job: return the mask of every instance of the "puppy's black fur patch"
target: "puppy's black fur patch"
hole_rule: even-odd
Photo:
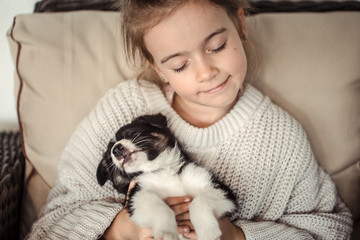
[[[124,171],[113,164],[113,160],[111,154],[112,147],[119,141],[123,139],[127,139],[131,140],[147,153],[148,158],[150,161],[154,159],[166,148],[175,146],[175,138],[167,127],[167,122],[165,117],[160,114],[155,115],[145,115],[137,118],[131,123],[120,128],[115,135],[116,137],[116,141],[110,141],[101,161],[97,169],[97,179],[99,184],[103,186],[107,180],[111,180],[115,189],[120,193],[127,194],[130,182],[136,177],[142,173],[141,171],[133,172],[131,173]],[[150,141],[143,142],[135,141],[139,140],[138,136],[142,136],[141,140],[145,137]],[[155,135],[155,133],[164,137],[159,141]]]

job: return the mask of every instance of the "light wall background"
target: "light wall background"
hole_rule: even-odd
[[[33,12],[35,4],[38,0],[0,0],[0,131],[7,130],[13,130],[17,129],[17,116],[15,103],[14,86],[14,82],[13,78],[14,72],[14,67],[10,53],[8,42],[6,37],[6,33],[12,24],[14,16],[20,14]]]

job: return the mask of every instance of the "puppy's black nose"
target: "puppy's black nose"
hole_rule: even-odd
[[[116,145],[113,149],[112,152],[115,157],[119,157],[123,155],[123,146],[120,144]]]

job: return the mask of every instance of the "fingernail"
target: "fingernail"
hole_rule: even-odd
[[[192,199],[188,197],[183,200],[186,202],[190,202],[191,200]]]
[[[189,233],[189,229],[187,228],[183,228],[182,230],[184,234]]]

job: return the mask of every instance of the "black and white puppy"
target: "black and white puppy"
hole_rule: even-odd
[[[97,180],[102,187],[108,179],[112,181],[114,187],[121,193],[126,194],[131,181],[135,180],[136,184],[129,195],[128,209],[131,217],[139,226],[152,228],[155,239],[174,240],[181,237],[177,232],[177,226],[174,213],[171,209],[163,200],[168,197],[183,196],[192,196],[192,201],[189,207],[190,219],[200,240],[212,240],[219,239],[221,235],[217,219],[231,213],[236,207],[235,197],[225,185],[216,180],[214,176],[206,169],[190,161],[179,145],[167,126],[166,118],[160,114],[155,115],[147,115],[137,118],[131,123],[120,128],[116,134],[116,141],[111,141],[97,169]]]

